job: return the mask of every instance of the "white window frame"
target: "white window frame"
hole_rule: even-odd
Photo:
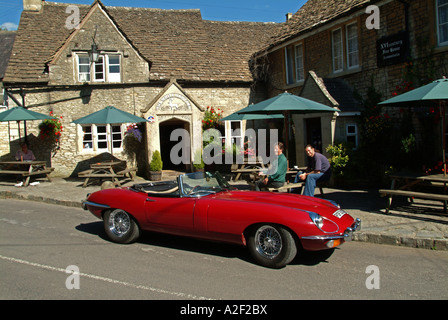
[[[111,54],[107,55],[107,68],[108,78],[108,82],[121,82],[121,55],[115,54]],[[118,64],[114,63],[111,62],[111,58],[118,58]],[[118,72],[112,72],[111,69],[113,67],[117,67],[118,65]]]
[[[349,69],[353,69],[359,67],[359,52],[358,31],[358,26],[356,22],[355,23],[349,24],[346,27],[346,40],[347,64],[347,68]],[[352,51],[351,50],[350,42],[352,41],[356,41],[356,49]],[[350,36],[349,33],[349,29],[354,26],[355,32],[355,36]],[[351,58],[351,55],[356,57],[356,64],[353,64],[353,62]]]
[[[356,123],[347,123],[346,126],[346,131],[347,143],[348,141],[348,137],[355,137],[355,144],[353,148],[353,150],[356,150],[358,147],[358,136],[359,138],[358,131],[358,127]],[[349,127],[353,127],[355,129],[354,132],[349,132]]]
[[[81,126],[83,135],[82,136],[82,146],[83,150],[88,151],[93,151],[94,145],[94,133],[93,129],[91,125],[83,125]],[[90,135],[90,139],[86,139],[86,135]],[[84,130],[87,129],[89,130]]]
[[[287,85],[291,85],[295,83],[294,70],[294,50],[291,46],[287,46],[286,48],[285,46],[285,69],[286,83]]]
[[[294,49],[295,54],[295,58],[296,82],[299,82],[304,80],[304,64],[303,53],[304,53],[303,49],[303,45],[302,43],[295,45],[295,51]]]
[[[437,24],[436,23],[437,40],[438,46],[447,46],[448,44],[448,1],[444,4],[440,4],[440,0],[435,0],[435,4],[436,8],[435,7],[436,12],[436,16]],[[446,37],[445,41],[442,41],[441,36],[442,36],[440,30],[441,26],[444,26],[447,30],[446,29],[447,34],[444,36]],[[440,8],[444,8],[447,12],[445,17],[446,21],[441,21]]]
[[[110,134],[112,146],[114,150],[123,150],[123,140],[124,136],[123,127],[121,124],[114,124],[110,125]],[[119,145],[118,147],[114,147],[114,146],[118,141]]]
[[[93,61],[91,70],[93,70],[93,81],[96,82],[105,82],[106,78],[106,74],[105,61],[106,60],[104,55],[100,55],[98,58],[98,62],[94,62]],[[99,74],[103,75],[101,76],[103,77],[98,77]],[[101,70],[99,69],[101,66]]]
[[[123,144],[124,134],[126,129],[126,125],[130,124],[92,124],[90,125],[80,125],[80,143],[82,152],[91,153],[96,153],[107,152],[114,153],[123,151]],[[84,139],[86,130],[83,128],[90,128],[91,134],[92,135],[91,139],[87,140]],[[119,146],[117,148],[112,146],[117,142],[119,142]],[[106,147],[99,147],[103,144]],[[100,128],[105,128],[105,131],[104,131]],[[114,130],[114,128],[119,130]]]
[[[122,78],[121,74],[122,68],[122,62],[121,55],[116,53],[101,54],[99,57],[99,62],[91,62],[89,59],[89,64],[85,63],[81,63],[80,58],[89,58],[87,53],[78,53],[76,61],[77,69],[77,76],[78,82],[93,82],[116,83],[120,83]],[[110,62],[112,57],[118,57],[118,64]],[[88,72],[81,72],[81,66],[88,67]],[[118,68],[119,72],[111,72],[112,68]],[[103,76],[99,77],[100,73]]]
[[[332,30],[332,58],[333,72],[336,73],[340,72],[344,70],[344,54],[343,39],[343,35],[342,28],[337,28],[339,29]],[[335,36],[336,32],[340,34],[340,39],[335,40]],[[337,64],[337,60],[341,61],[340,62],[340,66],[335,64]],[[338,48],[340,49],[340,53],[336,52]]]
[[[303,56],[304,58],[303,42],[295,45],[291,45],[284,48],[285,60],[285,80],[287,85],[293,85],[304,81],[304,69],[305,69]]]
[[[77,67],[78,81],[81,82],[90,82],[91,78],[91,67],[90,60],[87,54],[78,54],[77,57],[76,62],[77,60]],[[81,72],[81,67],[83,66],[88,68],[88,72]],[[80,58],[83,58],[88,60],[90,62],[86,63],[81,63]]]
[[[231,147],[235,143],[240,149],[243,148],[244,140],[243,142],[244,137],[243,132],[243,124],[241,120],[231,120],[226,128],[226,136],[230,137],[229,138],[230,144]],[[239,128],[238,128],[234,130],[232,124],[233,124],[236,123]],[[237,129],[239,129],[239,134],[237,134]],[[239,143],[237,143],[237,142],[239,138]]]
[[[97,150],[102,152],[106,152],[110,150],[110,143],[109,145],[110,137],[110,130],[108,130],[109,125],[105,124],[106,125],[102,124],[103,125],[95,125],[96,148]],[[106,146],[104,148],[103,144],[104,145]]]

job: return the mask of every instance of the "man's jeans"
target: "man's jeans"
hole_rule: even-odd
[[[331,174],[331,170],[326,171],[328,172],[322,173],[318,173],[308,174],[306,178],[305,183],[303,195],[310,196],[314,196],[314,192],[317,182],[318,181],[322,182],[324,181],[328,181],[330,178]],[[303,172],[298,172],[295,178],[294,183],[297,183],[303,181],[299,177],[302,173]]]

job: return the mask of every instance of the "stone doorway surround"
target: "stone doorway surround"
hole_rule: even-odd
[[[152,157],[152,153],[156,150],[161,151],[164,146],[161,146],[161,132],[160,128],[165,124],[173,123],[182,124],[179,128],[185,128],[189,133],[189,137],[184,137],[190,141],[182,141],[182,143],[190,143],[190,163],[185,166],[186,170],[191,170],[195,151],[202,149],[202,120],[205,110],[186,93],[175,80],[171,80],[159,94],[148,104],[147,108],[141,110],[145,118],[149,120],[146,127],[147,144],[146,147],[148,158],[148,164]],[[182,138],[178,137],[180,143]]]

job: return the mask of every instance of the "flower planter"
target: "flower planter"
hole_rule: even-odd
[[[149,180],[152,181],[161,181],[162,177],[162,171],[149,171]]]

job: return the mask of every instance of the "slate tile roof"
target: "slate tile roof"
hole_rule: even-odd
[[[282,25],[273,37],[271,42],[266,48],[270,48],[290,39],[291,38],[310,31],[336,19],[349,14],[367,6],[370,3],[379,2],[375,0],[308,0],[292,17],[292,18]]]
[[[16,33],[15,31],[0,31],[0,82],[3,77],[4,77],[6,69],[11,53]]]
[[[347,82],[342,79],[338,78],[323,78],[323,84],[333,99],[337,101],[339,105],[339,109],[343,112],[360,112],[363,108],[362,104],[354,98],[354,93],[352,89]]]
[[[250,56],[268,43],[271,37],[282,24],[270,23],[236,22],[220,22],[203,20],[199,10],[171,10],[117,7],[104,7],[100,1],[100,4],[135,48],[151,63],[150,80],[168,80],[172,78],[189,81],[251,82],[252,78],[248,63]],[[49,81],[45,66],[64,43],[73,31],[64,27],[68,15],[65,11],[68,5],[44,1],[41,13],[23,11],[9,65],[5,77],[5,82],[32,83]],[[93,5],[77,5],[82,20]]]

